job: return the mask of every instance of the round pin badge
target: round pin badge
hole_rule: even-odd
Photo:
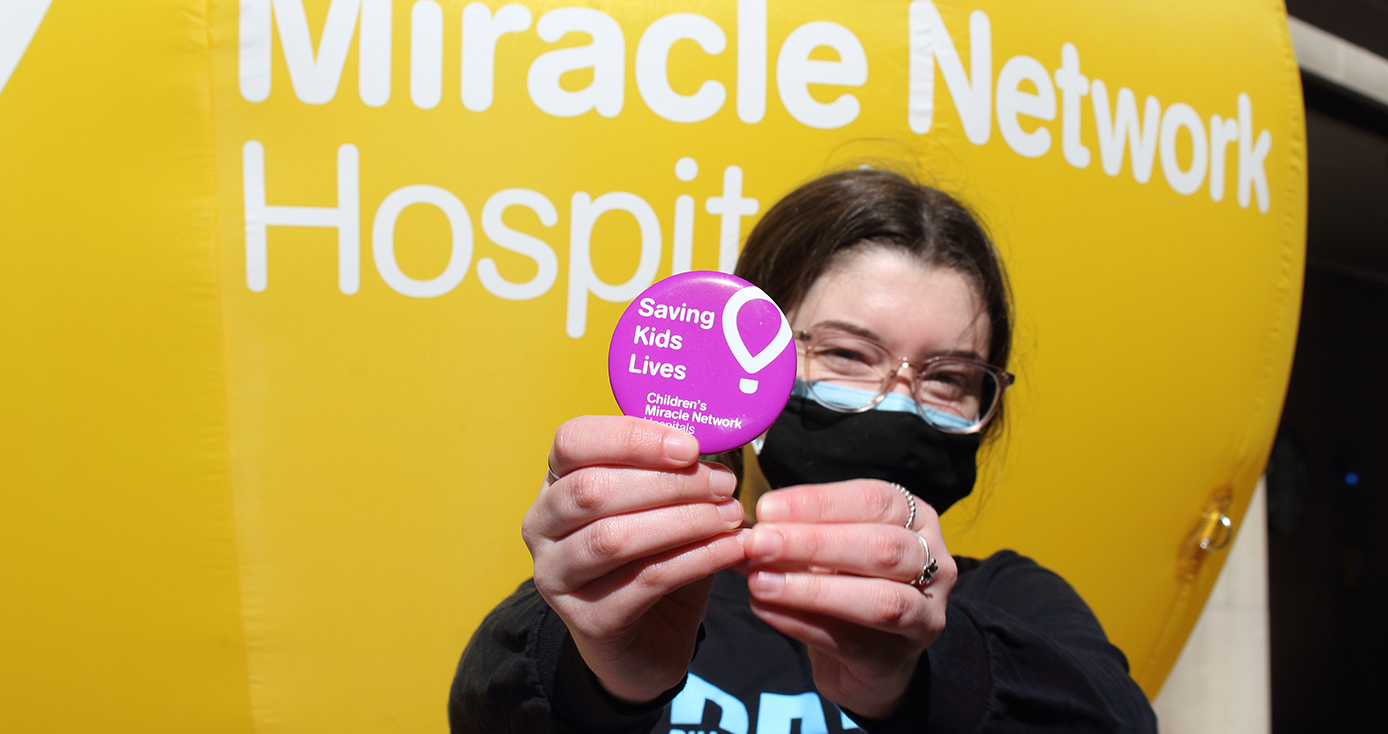
[[[742,446],[764,432],[778,416],[788,400],[795,379],[796,355],[790,326],[777,305],[761,289],[740,278],[720,272],[694,271],[671,276],[650,286],[628,306],[617,325],[609,350],[609,378],[616,401],[625,415],[644,418],[689,432],[698,439],[701,454],[718,453]]]

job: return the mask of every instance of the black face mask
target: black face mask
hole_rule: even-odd
[[[880,479],[901,485],[941,513],[971,492],[976,478],[976,454],[982,438],[977,434],[948,434],[935,428],[913,413],[873,410],[850,414],[834,411],[804,397],[793,396],[768,432],[757,461],[772,488],[803,484],[827,483],[862,478]]]

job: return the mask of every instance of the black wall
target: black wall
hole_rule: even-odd
[[[1273,717],[1274,733],[1388,730],[1378,707],[1388,688],[1388,109],[1310,76],[1304,77],[1307,106],[1309,209],[1306,277],[1296,354],[1278,440],[1268,467],[1269,555]],[[1388,0],[1292,1],[1287,4],[1293,15],[1388,57]]]

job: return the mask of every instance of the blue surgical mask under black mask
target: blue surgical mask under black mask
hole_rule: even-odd
[[[948,431],[962,431],[974,427],[974,421],[952,414],[920,405],[907,395],[897,392],[890,392],[872,409],[876,410],[918,414],[928,423]],[[867,404],[875,396],[875,392],[822,381],[814,383],[814,395],[810,394],[809,385],[803,379],[795,378],[792,395],[813,399],[831,409],[835,406],[854,406]]]
[[[971,492],[976,476],[976,457],[981,435],[945,433],[922,418],[910,397],[891,393],[874,409],[856,413],[842,413],[826,407],[809,398],[806,386],[798,379],[789,402],[759,445],[758,462],[772,489],[799,484],[817,484],[861,478],[879,479],[900,484],[941,513]],[[936,421],[953,420],[960,429],[971,425],[968,421],[942,412]],[[816,393],[823,396],[822,388],[817,384]]]

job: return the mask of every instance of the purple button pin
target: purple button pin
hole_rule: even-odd
[[[628,306],[615,328],[609,352],[609,377],[616,401],[625,415],[644,418],[689,432],[698,439],[701,453],[718,453],[742,446],[765,431],[776,419],[789,397],[796,372],[796,353],[789,324],[775,303],[759,288],[735,276],[713,271],[695,271],[675,275],[653,284]]]

